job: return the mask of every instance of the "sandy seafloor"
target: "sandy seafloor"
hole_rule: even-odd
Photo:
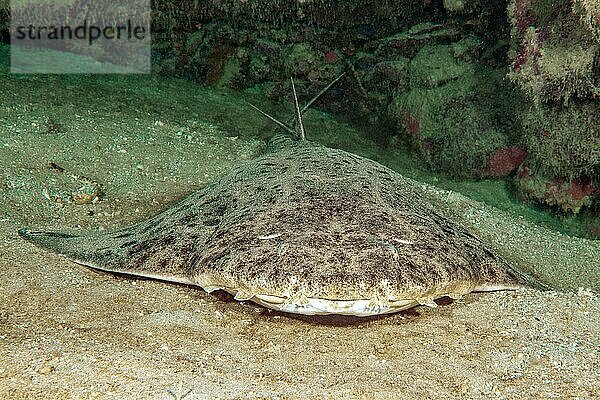
[[[453,193],[427,188],[433,200],[447,207],[515,265],[560,290],[543,292],[535,290],[473,294],[435,308],[422,307],[386,317],[366,319],[299,317],[272,312],[249,303],[239,303],[222,294],[207,294],[197,288],[98,273],[21,241],[15,232],[22,225],[69,230],[108,229],[128,224],[154,214],[215,178],[239,161],[257,156],[264,144],[230,122],[246,113],[244,104],[234,99],[220,114],[209,110],[209,106],[228,100],[226,94],[208,91],[188,94],[174,82],[150,92],[148,87],[121,87],[119,82],[84,88],[57,78],[20,81],[3,77],[1,92],[5,93],[0,108],[0,399],[168,399],[187,394],[185,399],[220,398],[338,398],[399,398],[600,399],[600,301],[598,297],[600,244],[563,235]],[[102,185],[101,201],[80,205],[74,203],[70,194],[88,191],[91,180]],[[348,129],[314,116],[312,132],[319,123],[331,129]],[[193,106],[177,103],[184,96],[193,98]],[[268,123],[257,119],[256,130],[268,129]],[[49,118],[61,126],[54,133]],[[150,98],[157,102],[144,108]]]

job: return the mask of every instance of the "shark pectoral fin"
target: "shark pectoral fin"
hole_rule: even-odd
[[[80,263],[86,265],[93,266],[91,260],[95,254],[97,254],[102,233],[94,233],[82,235],[66,232],[33,230],[24,228],[18,231],[19,236],[31,243],[41,248],[64,256],[75,261],[82,260]],[[115,246],[113,242],[104,246],[108,249]]]
[[[147,271],[139,271],[132,269],[125,269],[107,268],[87,262],[74,259],[71,259],[71,261],[95,270],[117,274],[128,275],[134,277],[145,278],[175,283],[190,285],[196,285],[194,281],[188,277],[183,275],[170,274],[166,273],[155,273]]]
[[[108,272],[184,284],[197,285],[187,274],[183,264],[179,263],[175,264],[171,262],[169,251],[165,251],[156,256],[152,249],[140,248],[152,256],[140,257],[133,257],[128,253],[129,249],[137,243],[132,237],[134,232],[129,227],[115,232],[97,232],[81,235],[62,232],[32,230],[28,229],[22,229],[17,232],[24,239],[42,248],[59,254],[78,264],[94,269]]]

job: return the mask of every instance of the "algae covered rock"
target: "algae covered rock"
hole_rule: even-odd
[[[285,54],[284,60],[284,73],[289,76],[306,76],[314,68],[315,68],[319,58],[317,53],[309,43],[298,43],[291,46]]]
[[[580,16],[582,23],[587,25],[588,28],[596,40],[600,42],[600,2],[596,0],[574,0],[573,5],[573,12]]]
[[[375,91],[391,93],[396,93],[408,89],[410,76],[409,69],[410,60],[408,58],[401,57],[390,61],[383,61],[376,63],[366,75],[363,80],[366,88],[372,91]]]
[[[510,4],[508,10],[512,26],[513,45],[509,54],[512,60],[512,66],[509,77],[529,95],[535,103],[548,102],[561,102],[567,105],[573,98],[593,98],[600,99],[600,63],[596,62],[600,54],[600,42],[597,36],[597,25],[593,14],[582,17],[570,7],[565,7],[564,3],[545,0],[513,0]],[[587,2],[583,0],[574,9],[586,10],[581,6]]]
[[[308,1],[285,0],[271,2],[256,0],[232,0],[191,2],[181,7],[173,6],[172,2],[158,0],[153,3],[153,49],[156,68],[162,72],[185,76],[204,83],[231,87],[237,89],[246,89],[258,84],[268,84],[288,79],[291,73],[299,80],[314,82],[327,82],[339,74],[345,58],[354,54],[356,44],[381,38],[410,21],[422,18],[424,4],[422,0],[391,2],[385,0],[327,1]]]
[[[443,3],[445,9],[450,13],[454,13],[458,14],[462,13],[465,9],[466,4],[466,0],[444,0]]]
[[[460,40],[462,34],[458,28],[430,22],[422,22],[411,27],[409,30],[400,32],[384,38],[379,41],[375,53],[376,56],[380,58],[392,59],[396,57],[404,57],[413,58],[425,45],[449,44]]]
[[[586,207],[593,207],[598,197],[597,187],[600,180],[600,37],[598,28],[600,20],[600,3],[595,0],[576,0],[572,2],[558,2],[547,0],[512,0],[508,9],[512,27],[511,66],[508,76],[529,99],[529,106],[520,111],[521,126],[520,140],[528,154],[527,160],[515,178],[515,187],[520,197],[570,213],[577,213]]]
[[[577,214],[584,207],[592,206],[597,200],[600,169],[600,103],[596,101],[589,101],[584,103],[564,107],[560,105],[533,107],[524,115],[523,124],[524,133],[522,141],[529,153],[527,161],[520,169],[514,181],[517,194],[523,199],[554,207],[565,212]]]
[[[590,101],[568,107],[554,106],[531,107],[524,116],[523,127],[528,134],[523,136],[523,143],[529,151],[529,161],[537,171],[547,175],[565,177],[569,179],[597,174],[600,163],[600,102]]]
[[[568,43],[544,44],[545,33],[529,27],[524,35],[526,43],[519,51],[514,60],[512,71],[508,76],[516,83],[536,102],[561,102],[567,105],[573,98],[600,98],[600,87],[597,82],[598,65],[596,60],[600,53],[600,45],[583,45],[579,43]]]
[[[514,186],[518,196],[529,201],[554,207],[560,211],[576,214],[585,207],[595,207],[600,197],[597,189],[600,183],[600,126],[599,122],[600,104],[596,103],[577,104],[566,108],[555,106],[532,107],[524,116],[521,140],[528,154],[526,162],[522,165],[514,179]]]
[[[556,178],[551,176],[540,174],[531,174],[531,170],[528,166],[524,165],[519,170],[519,175],[520,179],[515,180],[517,195],[523,200],[538,203],[547,206],[553,207],[565,213],[572,214],[576,214],[586,207],[590,207],[597,200],[598,189],[589,177],[568,179],[561,177]]]
[[[445,45],[429,46],[429,45],[422,48],[411,61],[410,66],[410,75],[411,87],[415,88],[419,87],[430,88],[436,87],[457,79],[462,76],[473,72],[473,64],[464,61],[456,57],[453,45]]]
[[[410,62],[410,90],[398,94],[388,108],[388,114],[400,133],[417,153],[432,169],[449,175],[462,177],[503,176],[513,172],[523,160],[523,151],[513,151],[509,132],[514,131],[512,118],[515,95],[503,85],[504,71],[479,64],[471,57],[472,49],[478,47],[475,39],[467,39],[448,45],[425,46]]]

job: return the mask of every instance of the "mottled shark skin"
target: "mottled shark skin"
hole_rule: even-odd
[[[488,250],[482,242],[427,202],[418,187],[396,172],[371,160],[339,150],[327,148],[308,142],[279,137],[264,155],[238,166],[215,182],[154,217],[130,227],[109,232],[82,234],[20,230],[20,235],[34,244],[63,255],[76,262],[97,269],[201,286],[208,292],[219,289],[229,291],[239,300],[250,300],[276,310],[304,314],[342,314],[364,316],[394,312],[421,304],[435,306],[434,300],[444,296],[456,298],[473,291],[512,289],[520,286],[504,261]]]

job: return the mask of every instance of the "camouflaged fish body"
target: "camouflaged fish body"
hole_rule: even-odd
[[[443,215],[426,201],[419,188],[399,174],[375,162],[356,155],[303,141],[279,138],[263,156],[240,165],[214,183],[154,217],[131,227],[114,231],[83,235],[25,230],[20,231],[21,236],[42,247],[64,255],[75,262],[98,269],[201,286],[207,291],[222,289],[231,293],[239,300],[250,300],[276,310],[305,314],[345,314],[362,316],[394,312],[421,304],[435,306],[434,300],[444,296],[457,298],[470,292],[516,288],[518,284],[508,271],[504,262],[464,228]]]

